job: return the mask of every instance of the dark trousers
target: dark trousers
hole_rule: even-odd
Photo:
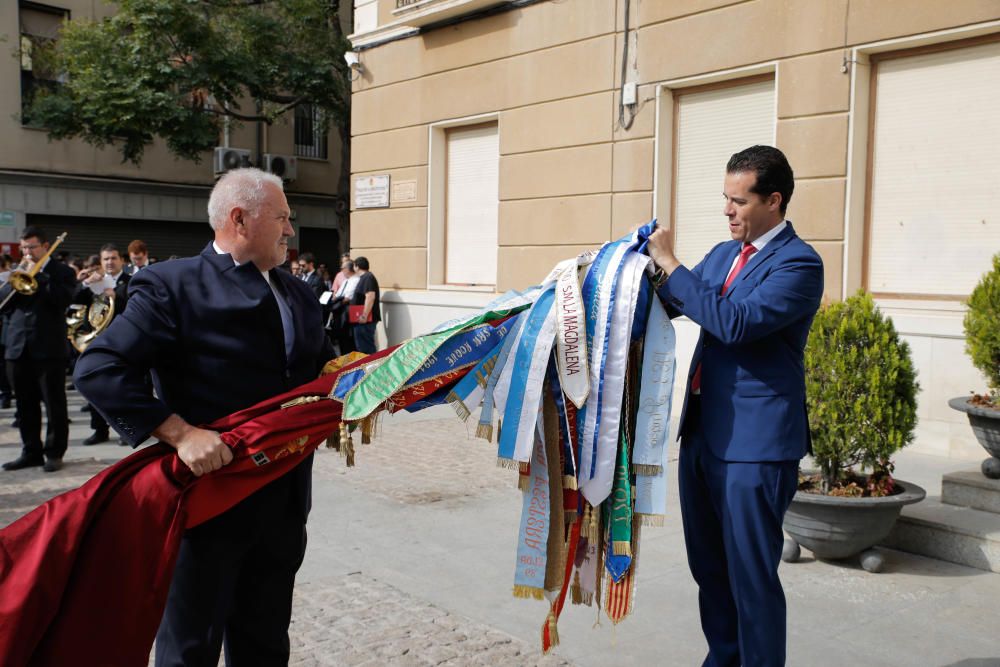
[[[8,373],[13,383],[16,394],[20,433],[24,455],[33,458],[47,457],[57,459],[62,458],[68,446],[68,416],[65,383],[66,359],[38,360],[23,357],[17,360],[7,362]],[[47,425],[44,446],[41,438],[41,405],[44,401]]]
[[[700,429],[696,427],[683,437],[679,463],[679,489],[683,524],[689,567],[699,587],[699,603],[702,627],[710,649],[702,667],[770,667],[785,665],[786,635],[786,603],[778,572],[783,540],[782,521],[797,487],[797,461],[769,462],[731,462],[720,460],[712,455]]]
[[[109,430],[109,426],[107,422],[91,404],[89,413],[90,415],[90,427],[96,432],[108,434]]]
[[[12,399],[14,394],[12,383],[5,363],[3,368],[0,372],[0,399]],[[0,358],[3,358],[5,347],[0,344]]]
[[[155,653],[157,667],[215,667],[224,641],[227,667],[287,665],[290,651],[288,632],[295,575],[305,555],[306,529],[303,514],[293,501],[288,474],[221,515],[186,532],[183,538],[163,618],[157,634]]]
[[[376,322],[362,324],[352,324],[355,347],[357,351],[367,354],[371,354],[376,352],[375,336]]]

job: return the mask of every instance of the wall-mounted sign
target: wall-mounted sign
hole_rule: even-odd
[[[390,182],[390,175],[379,175],[355,177],[354,209],[370,208],[383,208],[389,206]]]
[[[12,211],[2,210],[0,213],[0,227],[14,227],[16,220],[16,214]]]
[[[399,180],[393,183],[392,192],[392,201],[401,203],[410,202],[415,202],[417,199],[417,180]]]

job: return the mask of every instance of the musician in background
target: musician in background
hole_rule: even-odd
[[[68,423],[65,375],[67,356],[65,312],[71,301],[76,284],[75,271],[65,264],[47,257],[49,242],[44,230],[29,225],[21,236],[21,252],[24,260],[19,270],[31,272],[40,261],[42,263],[34,277],[38,289],[30,294],[22,292],[15,293],[0,311],[8,316],[5,329],[5,359],[17,399],[22,452],[18,458],[3,464],[3,470],[16,470],[41,465],[46,472],[59,471],[68,443]],[[46,406],[47,427],[44,445],[41,439],[41,402]],[[0,288],[0,301],[11,295],[13,280]]]
[[[81,285],[73,302],[91,305],[96,298],[113,298],[113,316],[120,314],[124,309],[127,302],[127,288],[131,276],[124,269],[124,259],[118,247],[109,243],[101,247],[98,266],[82,277]],[[110,439],[108,424],[98,411],[91,408],[89,412],[93,433],[82,442],[86,447],[106,442]]]

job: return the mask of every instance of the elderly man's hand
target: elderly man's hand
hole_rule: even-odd
[[[657,228],[649,238],[647,247],[649,255],[660,268],[668,275],[674,271],[680,264],[673,252],[672,243],[672,239],[670,231],[662,228]]]
[[[180,458],[191,470],[196,477],[219,469],[233,460],[232,451],[221,439],[217,432],[198,428],[189,424],[178,415],[174,414],[169,417],[153,432],[153,436],[175,447]]]

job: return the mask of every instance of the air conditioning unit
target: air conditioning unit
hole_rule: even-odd
[[[215,147],[213,158],[213,174],[217,176],[235,169],[251,166],[251,150],[223,147]]]
[[[286,182],[295,180],[297,176],[297,159],[295,156],[274,154],[265,153],[263,157],[263,169],[281,178]]]

